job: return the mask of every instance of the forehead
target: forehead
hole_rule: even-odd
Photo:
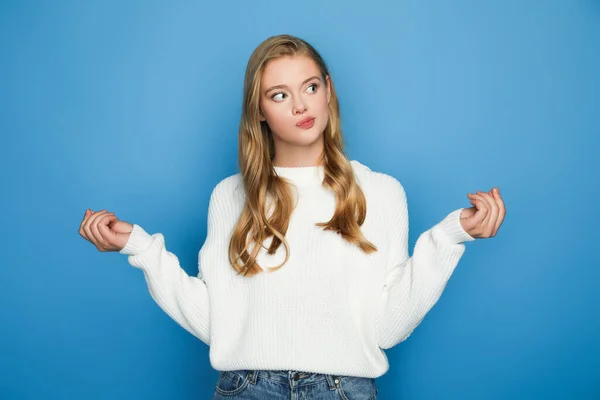
[[[267,64],[262,76],[261,85],[264,88],[277,85],[286,85],[291,86],[299,84],[308,78],[315,75],[320,76],[320,72],[318,67],[314,61],[309,57],[305,56],[285,56],[271,61]]]

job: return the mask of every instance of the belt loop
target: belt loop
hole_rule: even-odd
[[[251,384],[256,384],[256,382],[257,376],[259,371],[257,370],[249,370],[248,378]]]
[[[330,390],[334,390],[336,389],[336,385],[334,381],[335,378],[331,375],[329,374],[325,374],[329,387]]]

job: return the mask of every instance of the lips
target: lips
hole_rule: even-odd
[[[301,128],[309,128],[313,126],[315,118],[311,117],[305,117],[295,125]]]

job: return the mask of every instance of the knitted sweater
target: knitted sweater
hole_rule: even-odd
[[[209,355],[211,366],[217,370],[256,369],[287,370],[377,378],[387,372],[389,364],[384,351],[405,340],[420,323],[439,298],[465,249],[463,242],[476,240],[465,232],[459,220],[462,208],[455,210],[418,238],[411,258],[408,249],[408,212],[405,192],[399,181],[389,175],[373,171],[357,161],[351,161],[355,176],[366,198],[367,214],[361,230],[366,239],[377,247],[377,251],[368,255],[333,231],[325,231],[315,223],[328,221],[334,213],[336,201],[334,193],[322,185],[325,169],[321,166],[299,167],[275,167],[276,173],[292,182],[296,201],[286,236],[290,251],[288,262],[279,270],[246,277],[237,274],[228,261],[229,241],[244,204],[245,195],[240,173],[227,177],[214,188],[209,201],[207,237],[198,254],[198,275],[190,277],[180,266],[177,256],[167,250],[162,233],[149,234],[135,223],[129,239],[120,253],[128,255],[128,262],[143,271],[151,296],[166,313],[185,329],[210,346]],[[262,248],[257,260],[262,269],[278,265],[286,258],[283,243],[274,255],[269,255]]]

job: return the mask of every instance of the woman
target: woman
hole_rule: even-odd
[[[371,170],[357,161],[348,161],[343,149],[338,101],[331,76],[322,58],[311,45],[294,36],[280,35],[264,40],[251,55],[245,75],[242,117],[239,130],[239,174],[225,178],[213,190],[209,205],[207,238],[199,253],[199,276],[190,278],[180,266],[177,257],[166,249],[163,234],[149,235],[138,225],[119,220],[112,211],[86,212],[79,233],[102,251],[117,251],[128,256],[129,263],[143,271],[151,296],[168,315],[209,346],[211,367],[221,371],[215,390],[215,398],[266,399],[288,398],[333,399],[376,399],[375,378],[387,372],[389,365],[383,349],[389,349],[407,338],[436,303],[465,249],[463,242],[495,236],[505,216],[505,207],[497,189],[467,195],[473,207],[456,209],[418,238],[412,258],[408,253],[408,211],[404,188],[394,177]]]

